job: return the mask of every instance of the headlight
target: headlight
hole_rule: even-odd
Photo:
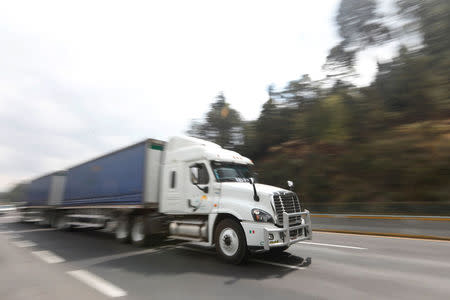
[[[251,210],[254,221],[261,222],[271,222],[273,223],[274,221],[271,215],[265,211],[260,209],[256,209],[256,208]]]

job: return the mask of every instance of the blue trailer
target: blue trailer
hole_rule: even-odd
[[[86,162],[68,169],[64,197],[62,203],[63,206],[81,206],[128,205],[142,205],[149,202],[156,202],[156,198],[146,201],[145,196],[153,192],[145,190],[149,188],[156,190],[158,186],[146,186],[145,183],[148,177],[155,176],[155,181],[159,173],[159,168],[163,143],[159,141],[151,140],[147,140],[128,147]],[[152,169],[150,165],[147,161],[156,161]]]
[[[61,205],[64,187],[66,171],[58,171],[35,179],[31,181],[26,185],[25,194],[25,205],[26,209],[24,212],[24,221],[42,221],[46,218],[43,215],[43,209],[54,207]]]
[[[104,227],[109,221],[118,219],[125,212],[129,213],[131,209],[138,209],[146,214],[158,211],[158,189],[161,167],[162,154],[165,142],[152,139],[148,139],[138,143],[71,167],[65,171],[56,172],[43,176],[31,181],[28,185],[24,207],[22,209],[23,221],[38,221],[61,229],[76,226]]]
[[[26,200],[27,206],[32,207],[43,207],[60,205],[64,186],[65,176],[65,171],[58,171],[38,178],[33,180],[27,185],[26,190]]]

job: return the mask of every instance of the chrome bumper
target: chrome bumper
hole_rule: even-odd
[[[289,246],[295,243],[305,240],[312,240],[312,231],[310,213],[307,209],[303,212],[293,213],[283,213],[283,228],[264,228],[264,250],[268,250],[273,247]],[[283,241],[275,243],[270,243],[269,234],[272,233],[282,233],[284,236]],[[302,221],[302,225],[289,226],[289,217],[296,217],[301,215]],[[299,229],[304,229],[300,235],[291,240],[290,231]]]

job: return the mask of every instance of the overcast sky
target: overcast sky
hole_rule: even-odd
[[[339,41],[333,19],[340,0],[300,1],[108,1],[41,1],[1,1],[0,7],[0,191],[11,188],[14,184],[56,170],[65,168],[89,158],[148,137],[163,139],[185,132],[193,118],[201,118],[219,91],[223,91],[228,101],[248,120],[257,118],[262,105],[267,99],[266,87],[271,83],[281,88],[289,81],[308,73],[314,80],[322,77],[321,69],[329,49]],[[363,69],[360,85],[369,82],[375,72],[373,54],[370,59],[360,63]]]

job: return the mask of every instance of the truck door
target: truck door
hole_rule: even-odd
[[[186,209],[186,205],[185,200],[183,196],[185,182],[183,179],[186,175],[187,172],[183,172],[184,168],[184,164],[172,164],[165,167],[165,171],[163,176],[162,189],[162,195],[160,203],[161,207],[161,212],[170,213],[184,213]]]
[[[212,194],[211,187],[212,179],[205,163],[203,162],[195,162],[197,163],[188,164],[188,176],[186,176],[185,192],[187,208],[187,213],[198,214],[202,214],[209,213],[212,208],[213,195]]]

